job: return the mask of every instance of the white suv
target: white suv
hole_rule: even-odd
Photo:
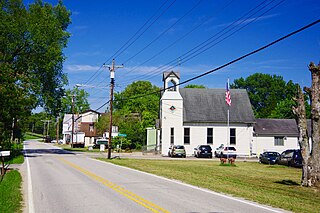
[[[235,147],[231,146],[226,146],[225,148],[223,144],[221,144],[220,147],[216,148],[215,153],[214,151],[215,157],[222,158],[222,157],[225,158],[236,158],[236,151]]]

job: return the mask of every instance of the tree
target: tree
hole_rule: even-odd
[[[183,88],[199,88],[203,89],[207,88],[203,85],[190,84],[188,85],[187,85]]]
[[[304,91],[310,96],[311,104],[311,134],[309,131],[308,133],[305,101],[305,97],[300,87],[299,86],[298,94],[296,99],[297,103],[297,106],[292,108],[296,116],[296,121],[299,131],[299,143],[302,155],[303,161],[302,177],[301,184],[303,186],[316,187],[320,187],[320,126],[320,65],[316,66],[312,61],[309,65],[309,69],[311,73],[312,79],[312,83],[311,88],[304,87]],[[309,139],[311,136],[311,146],[310,148]]]
[[[115,93],[114,110],[113,117],[113,125],[117,125],[121,133],[127,134],[127,138],[131,143],[130,148],[138,148],[146,143],[146,128],[149,127],[155,126],[155,122],[158,117],[159,107],[160,93],[160,89],[152,84],[148,81],[137,81],[127,86],[124,91],[119,93]],[[108,123],[109,120],[108,115],[104,118],[99,119],[97,126],[100,132],[102,128],[103,132],[104,131],[109,128]]]
[[[13,128],[20,126],[19,122],[23,121],[25,117],[30,116],[31,110],[38,106],[43,106],[46,110],[52,114],[57,114],[61,104],[60,99],[64,92],[63,87],[67,82],[66,76],[62,73],[62,65],[64,60],[64,56],[62,51],[66,46],[69,34],[66,30],[70,22],[70,12],[63,5],[61,0],[55,7],[39,0],[25,8],[21,0],[0,0],[0,18],[1,22],[0,27],[0,95],[1,102],[0,109],[0,142],[4,140],[9,140]]]
[[[61,112],[64,113],[68,114],[72,114],[72,96],[74,96],[74,112],[75,114],[84,112],[85,111],[90,109],[90,106],[87,99],[89,96],[89,94],[84,90],[77,87],[71,90],[71,89],[66,90],[65,95],[62,99],[62,108]]]
[[[288,108],[286,107],[292,103],[291,100],[295,95],[297,90],[297,86],[291,81],[286,83],[281,76],[258,73],[256,73],[244,79],[244,78],[235,79],[233,84],[231,84],[231,88],[246,89],[248,93],[254,112],[255,116],[258,118],[272,118],[273,115],[277,117],[281,115],[286,116],[281,118],[293,118],[293,113],[289,112],[292,106],[292,105]]]

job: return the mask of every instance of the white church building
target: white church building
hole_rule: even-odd
[[[167,155],[169,150],[170,145],[184,145],[188,156],[192,155],[196,146],[206,144],[211,146],[213,150],[222,144],[234,146],[237,150],[238,155],[251,156],[253,151],[253,128],[255,119],[247,92],[243,89],[230,89],[232,103],[229,109],[230,114],[228,127],[228,106],[225,101],[225,89],[207,89],[185,88],[179,88],[180,74],[172,71],[163,73],[164,88],[167,88],[163,93],[160,101],[161,151],[161,155]]]

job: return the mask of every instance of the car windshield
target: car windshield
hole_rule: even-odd
[[[179,146],[179,145],[174,148],[178,149],[184,149],[184,146]]]
[[[233,147],[226,147],[228,151],[229,150],[235,151],[236,149]]]
[[[272,152],[267,153],[265,154],[268,155],[270,157],[274,157],[278,156],[278,153]]]
[[[211,147],[209,146],[203,146],[199,148],[202,150],[211,150]]]

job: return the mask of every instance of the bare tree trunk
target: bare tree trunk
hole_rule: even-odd
[[[296,100],[298,104],[298,106],[297,107],[293,107],[293,111],[296,116],[296,122],[298,127],[299,133],[299,137],[298,139],[301,151],[302,157],[302,162],[303,166],[302,171],[302,176],[301,185],[304,186],[308,186],[308,178],[309,170],[308,172],[309,165],[310,153],[310,149],[308,139],[307,123],[305,106],[305,102],[304,95],[300,87],[298,89],[298,96]]]
[[[297,100],[298,106],[292,108],[296,116],[296,120],[299,131],[299,143],[301,150],[303,161],[303,171],[301,185],[303,186],[316,187],[320,187],[320,64],[317,66],[311,62],[309,68],[312,78],[312,84],[311,88],[303,88],[309,94],[311,102],[311,134],[308,135],[311,136],[311,150],[308,138],[307,123],[306,116],[304,95],[302,92],[301,88],[299,88]]]
[[[320,92],[320,63],[317,67],[314,63],[310,62],[309,69],[311,73],[312,77],[311,100],[311,109],[312,141],[312,146],[310,163],[309,186],[320,186]]]

